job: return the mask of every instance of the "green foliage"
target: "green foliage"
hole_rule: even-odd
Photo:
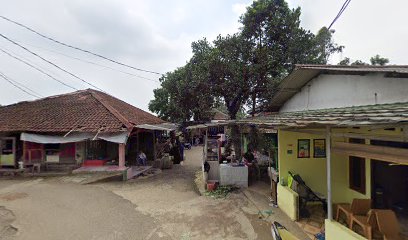
[[[196,120],[205,120],[209,118],[209,112],[218,103],[223,103],[231,119],[239,117],[245,104],[250,107],[254,113],[256,108],[264,105],[268,106],[271,98],[276,92],[281,79],[294,69],[295,64],[325,64],[331,54],[342,51],[343,47],[332,42],[332,33],[326,28],[322,28],[316,35],[300,27],[300,8],[290,9],[284,0],[256,0],[247,9],[246,13],[241,16],[240,21],[243,25],[239,33],[219,37],[211,43],[204,39],[192,43],[192,57],[185,66],[166,74],[162,79],[161,90],[156,89],[154,93],[155,99],[150,102],[149,109],[168,121],[185,122],[192,118]]]
[[[165,74],[161,79],[161,88],[155,89],[154,92],[154,99],[149,102],[149,110],[158,114],[159,117],[168,121],[181,123],[189,121],[193,118],[195,120],[209,119],[211,115],[211,107],[213,102],[213,98],[209,92],[201,86],[202,82],[196,80],[192,75],[192,66],[188,64],[187,65],[176,70]]]
[[[350,65],[350,60],[351,62],[350,58],[346,57],[345,58],[341,60],[338,64],[339,65]]]
[[[240,20],[243,25],[242,34],[246,39],[252,43],[252,55],[250,59],[251,75],[251,87],[250,98],[246,101],[254,113],[257,106],[268,105],[271,98],[276,92],[281,79],[293,70],[296,64],[325,64],[331,54],[342,51],[343,47],[335,44],[332,40],[332,33],[326,28],[320,29],[316,36],[310,32],[300,27],[300,16],[301,12],[300,8],[290,9],[284,0],[256,0],[247,9],[246,13],[242,15]]]
[[[353,65],[351,66],[356,65],[370,65],[360,60],[357,60],[353,62],[349,65]]]
[[[389,59],[388,58],[384,58],[382,57],[379,54],[375,55],[376,56],[370,58],[370,61],[371,65],[378,65],[383,66],[389,63]]]
[[[367,63],[361,60],[356,60],[353,62],[351,62],[350,58],[347,57],[342,60],[337,64],[339,65],[349,65],[353,66],[362,65],[372,65],[383,66],[389,63],[389,59],[387,58],[382,57],[378,54],[376,54],[376,55],[370,58],[370,64]]]
[[[207,191],[204,193],[207,197],[208,196],[218,199],[221,198],[225,198],[229,195],[228,194],[240,188],[233,186],[219,186],[213,191]]]

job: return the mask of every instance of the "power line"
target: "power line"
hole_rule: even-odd
[[[134,69],[135,70],[154,74],[161,75],[163,74],[157,72],[143,69],[135,67],[129,65],[109,58],[99,54],[78,47],[62,42],[51,37],[49,37],[31,28],[23,24],[10,19],[1,15],[0,14],[0,18],[15,24],[28,30],[44,38],[54,42],[61,45],[80,51],[90,54],[103,59],[114,63],[123,66]]]
[[[54,77],[41,69],[26,61],[18,57],[17,57],[1,48],[0,47],[0,51],[17,60],[33,68],[47,76],[56,81],[74,90],[80,90],[76,88],[67,84],[60,80]]]
[[[0,33],[0,37],[1,37],[14,44],[18,46],[28,52],[46,62],[57,68],[62,71],[83,82],[103,92],[104,92],[103,90],[96,86],[90,83],[74,74],[61,67],[54,63],[46,59],[34,52],[25,47],[18,43],[12,40],[4,35]]]
[[[53,50],[41,47],[26,43],[23,44],[27,45],[32,46],[32,47],[40,49],[51,52],[56,54],[61,55],[65,57],[73,59],[90,64],[115,71],[132,76],[147,80],[159,83],[160,81],[135,74],[125,71],[124,71],[114,68],[101,64],[91,61],[82,59],[74,56],[63,53]],[[22,43],[20,42],[22,41],[17,41],[15,40],[14,41]]]
[[[20,83],[19,83],[16,81],[11,79],[2,73],[0,71],[0,77],[1,77],[5,80],[11,84],[15,87],[19,89],[27,94],[36,98],[40,98],[43,96],[35,94],[35,91],[34,91]],[[20,85],[24,87],[22,87],[18,86]],[[29,91],[25,90],[28,89]],[[31,91],[32,93],[28,92]]]
[[[346,0],[343,4],[341,8],[336,16],[331,23],[328,28],[330,30],[333,24],[335,23],[345,10],[351,1],[352,0]]]

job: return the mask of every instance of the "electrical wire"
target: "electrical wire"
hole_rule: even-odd
[[[161,73],[153,71],[143,69],[135,67],[129,65],[109,58],[104,56],[85,49],[84,49],[62,42],[51,37],[49,37],[31,28],[23,24],[10,19],[4,16],[0,15],[0,18],[17,25],[30,31],[44,38],[56,43],[79,51],[84,52],[111,62],[116,64],[130,68],[135,70],[153,74],[162,75]]]
[[[91,61],[82,59],[80,58],[53,50],[42,47],[41,47],[26,43],[23,44],[36,48],[51,52],[52,53],[56,54],[69,58],[83,62],[97,66],[115,71],[132,76],[151,81],[155,82],[160,83],[160,81],[142,76],[118,69]],[[14,41],[22,43],[21,41],[14,40]]]
[[[338,19],[342,14],[348,6],[351,1],[352,0],[346,0],[343,4],[341,8],[336,16],[331,23],[328,28],[329,31],[333,25]]]
[[[23,49],[33,55],[37,57],[55,67],[64,72],[81,81],[103,92],[104,92],[103,90],[96,86],[81,78],[65,69],[50,61],[44,58],[38,54],[32,51],[18,43],[12,40],[4,35],[0,33],[0,37],[1,37],[12,43],[17,46]]]
[[[0,51],[13,58],[31,67],[45,75],[58,82],[64,85],[65,86],[70,88],[74,90],[79,90],[79,89],[69,85],[58,79],[49,74],[41,69],[26,61],[12,54],[1,48],[0,47]]]
[[[1,77],[5,80],[11,84],[15,87],[19,89],[29,95],[36,98],[41,98],[42,96],[37,93],[29,88],[20,83],[16,81],[11,79],[5,75],[1,72],[0,73],[0,77]],[[28,92],[31,91],[32,93]]]

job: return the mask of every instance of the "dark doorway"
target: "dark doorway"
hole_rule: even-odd
[[[139,150],[141,150],[146,154],[148,161],[153,161],[154,159],[154,148],[153,133],[151,132],[140,132],[139,135]]]
[[[376,160],[371,160],[372,170],[372,195],[373,203],[375,208],[383,208],[392,209],[402,213],[408,214],[408,166],[395,164],[387,162]]]

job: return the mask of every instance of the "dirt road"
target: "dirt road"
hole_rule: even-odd
[[[193,182],[195,172],[200,168],[202,148],[194,148],[186,151],[186,160],[183,166],[178,165],[157,175],[147,178],[141,178],[125,182],[108,182],[89,185],[82,185],[68,181],[66,177],[40,179],[0,180],[0,239],[104,239],[270,239],[269,220],[258,220],[258,209],[241,193],[233,193],[226,199],[215,199],[198,195]]]

